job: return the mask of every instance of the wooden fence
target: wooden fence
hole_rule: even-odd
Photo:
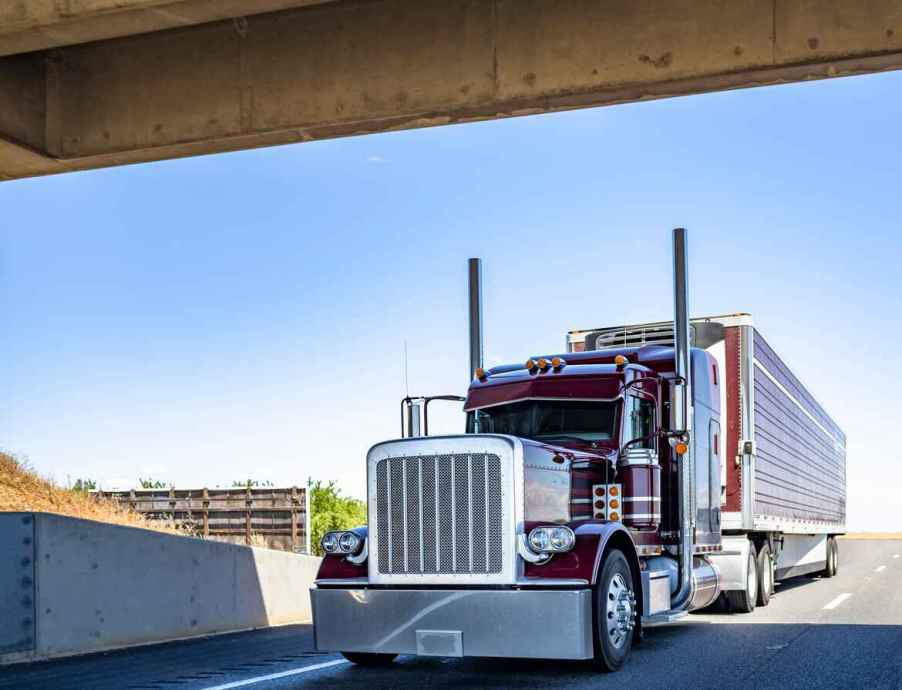
[[[128,506],[148,519],[170,521],[206,538],[237,543],[258,544],[261,539],[271,548],[297,552],[309,552],[309,507],[306,488],[278,488],[201,489],[193,490],[165,489],[98,492],[102,496]]]

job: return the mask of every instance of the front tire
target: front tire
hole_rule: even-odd
[[[608,553],[595,589],[595,630],[594,641],[596,666],[606,672],[617,672],[625,664],[631,652],[638,615],[631,568],[623,552],[618,549],[613,549]]]
[[[758,589],[758,579],[757,556],[754,544],[750,542],[747,568],[746,587],[744,590],[727,591],[726,594],[731,607],[732,611],[740,613],[750,613],[754,611],[756,606]]]
[[[392,663],[397,656],[397,654],[364,653],[360,652],[341,652],[342,656],[349,661],[357,665],[369,667],[380,666],[386,666]]]

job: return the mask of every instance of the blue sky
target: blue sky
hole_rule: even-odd
[[[0,184],[0,447],[28,457],[36,468],[62,482],[84,475],[123,487],[149,476],[181,486],[224,485],[248,477],[301,485],[307,477],[334,478],[351,494],[364,496],[364,453],[373,442],[398,435],[398,402],[404,393],[401,352],[408,341],[410,393],[462,393],[467,385],[466,259],[477,254],[485,260],[486,336],[488,362],[519,361],[532,353],[561,350],[568,329],[670,317],[670,227],[690,228],[692,306],[695,314],[751,311],[763,333],[848,433],[851,526],[857,529],[902,529],[894,504],[902,472],[896,429],[902,407],[894,391],[901,369],[902,238],[898,122],[902,120],[902,74],[892,73],[297,145]],[[462,429],[462,414],[446,410],[434,424],[444,432]]]

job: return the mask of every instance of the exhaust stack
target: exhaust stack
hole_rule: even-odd
[[[472,380],[477,368],[483,367],[482,288],[482,269],[481,258],[470,258],[468,262],[469,288],[469,364],[468,381]]]
[[[692,497],[694,489],[693,462],[693,445],[691,436],[691,405],[690,342],[688,292],[688,266],[685,228],[676,228],[673,232],[674,327],[675,378],[671,390],[671,441],[675,443],[679,441],[687,444],[689,450],[679,457],[678,473],[680,489],[680,530],[679,587],[672,600],[672,611],[685,610],[691,602],[693,586],[692,579],[694,545],[693,540],[695,517],[692,513]]]

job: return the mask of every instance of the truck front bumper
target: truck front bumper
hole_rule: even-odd
[[[522,589],[498,590],[465,589],[456,590],[312,588],[311,593],[317,650],[331,651],[406,654],[437,656],[521,657],[558,659],[587,659],[593,657],[592,594],[590,589],[564,590]]]

